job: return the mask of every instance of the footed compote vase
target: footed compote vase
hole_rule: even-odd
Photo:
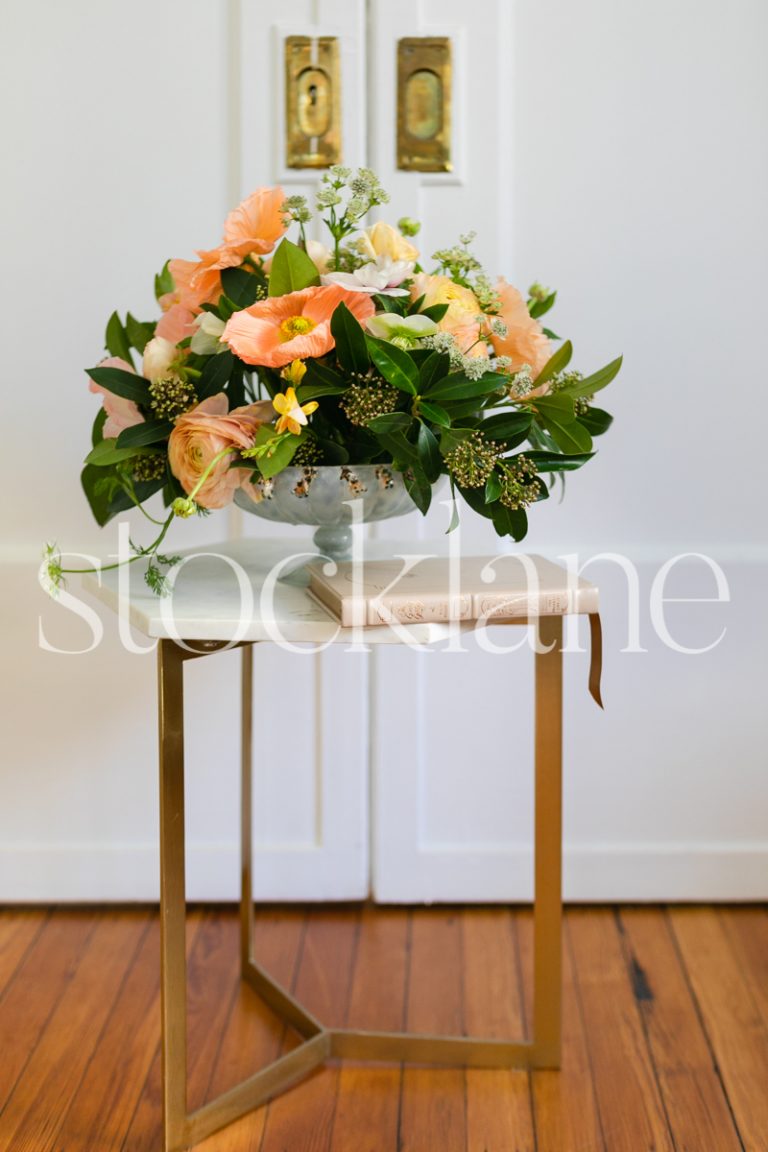
[[[402,474],[390,465],[349,465],[289,466],[269,480],[256,479],[238,489],[234,498],[236,504],[244,510],[271,521],[295,525],[316,526],[313,541],[319,554],[335,560],[349,557],[353,537],[352,522],[367,523],[406,514],[415,510],[416,506],[406,488]]]

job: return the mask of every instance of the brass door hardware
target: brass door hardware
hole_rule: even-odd
[[[341,162],[340,104],[341,98],[339,54],[339,44],[336,37],[288,36],[284,43],[286,103],[285,149],[287,168],[323,168]]]
[[[397,57],[398,82],[397,87],[397,164],[399,169],[428,172],[452,170],[451,147],[451,102],[452,68],[451,41],[446,37],[411,37],[398,40]]]

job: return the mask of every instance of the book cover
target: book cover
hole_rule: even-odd
[[[325,572],[327,561],[308,565],[310,594],[337,617],[344,627],[380,625],[390,623],[446,622],[456,620],[487,620],[546,615],[587,614],[598,612],[598,587],[572,575],[564,568],[540,556],[511,554],[502,556],[466,556],[452,562],[449,558],[412,556],[365,562],[357,565],[350,561],[338,563],[331,575]]]

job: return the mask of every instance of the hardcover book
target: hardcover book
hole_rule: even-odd
[[[569,573],[564,568],[540,556],[511,554],[502,556],[465,556],[460,559],[410,556],[355,564],[351,560],[334,564],[332,574],[326,574],[326,561],[309,564],[309,594],[337,617],[344,627],[403,623],[487,620],[547,615],[590,614],[598,612],[598,587]]]

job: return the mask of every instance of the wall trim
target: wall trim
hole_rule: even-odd
[[[564,895],[571,902],[660,902],[763,901],[768,899],[768,842],[662,842],[648,843],[564,845]],[[0,903],[83,903],[86,891],[89,903],[158,901],[158,846],[145,844],[25,844],[0,847]],[[529,903],[532,889],[532,848],[516,845],[501,850],[485,849],[456,856],[455,849],[430,849],[425,858],[440,856],[439,883],[432,883],[426,902]],[[295,851],[257,853],[254,877],[255,898],[273,901],[361,900],[368,896],[366,876],[341,869],[342,861],[319,851],[311,871],[306,868],[307,849],[297,846]],[[235,843],[190,843],[187,853],[187,893],[190,901],[233,901],[238,899],[239,851]],[[410,876],[407,893],[390,884],[377,891],[377,903],[411,903],[415,884]],[[489,883],[488,856],[498,860]],[[425,878],[437,871],[426,858]]]

